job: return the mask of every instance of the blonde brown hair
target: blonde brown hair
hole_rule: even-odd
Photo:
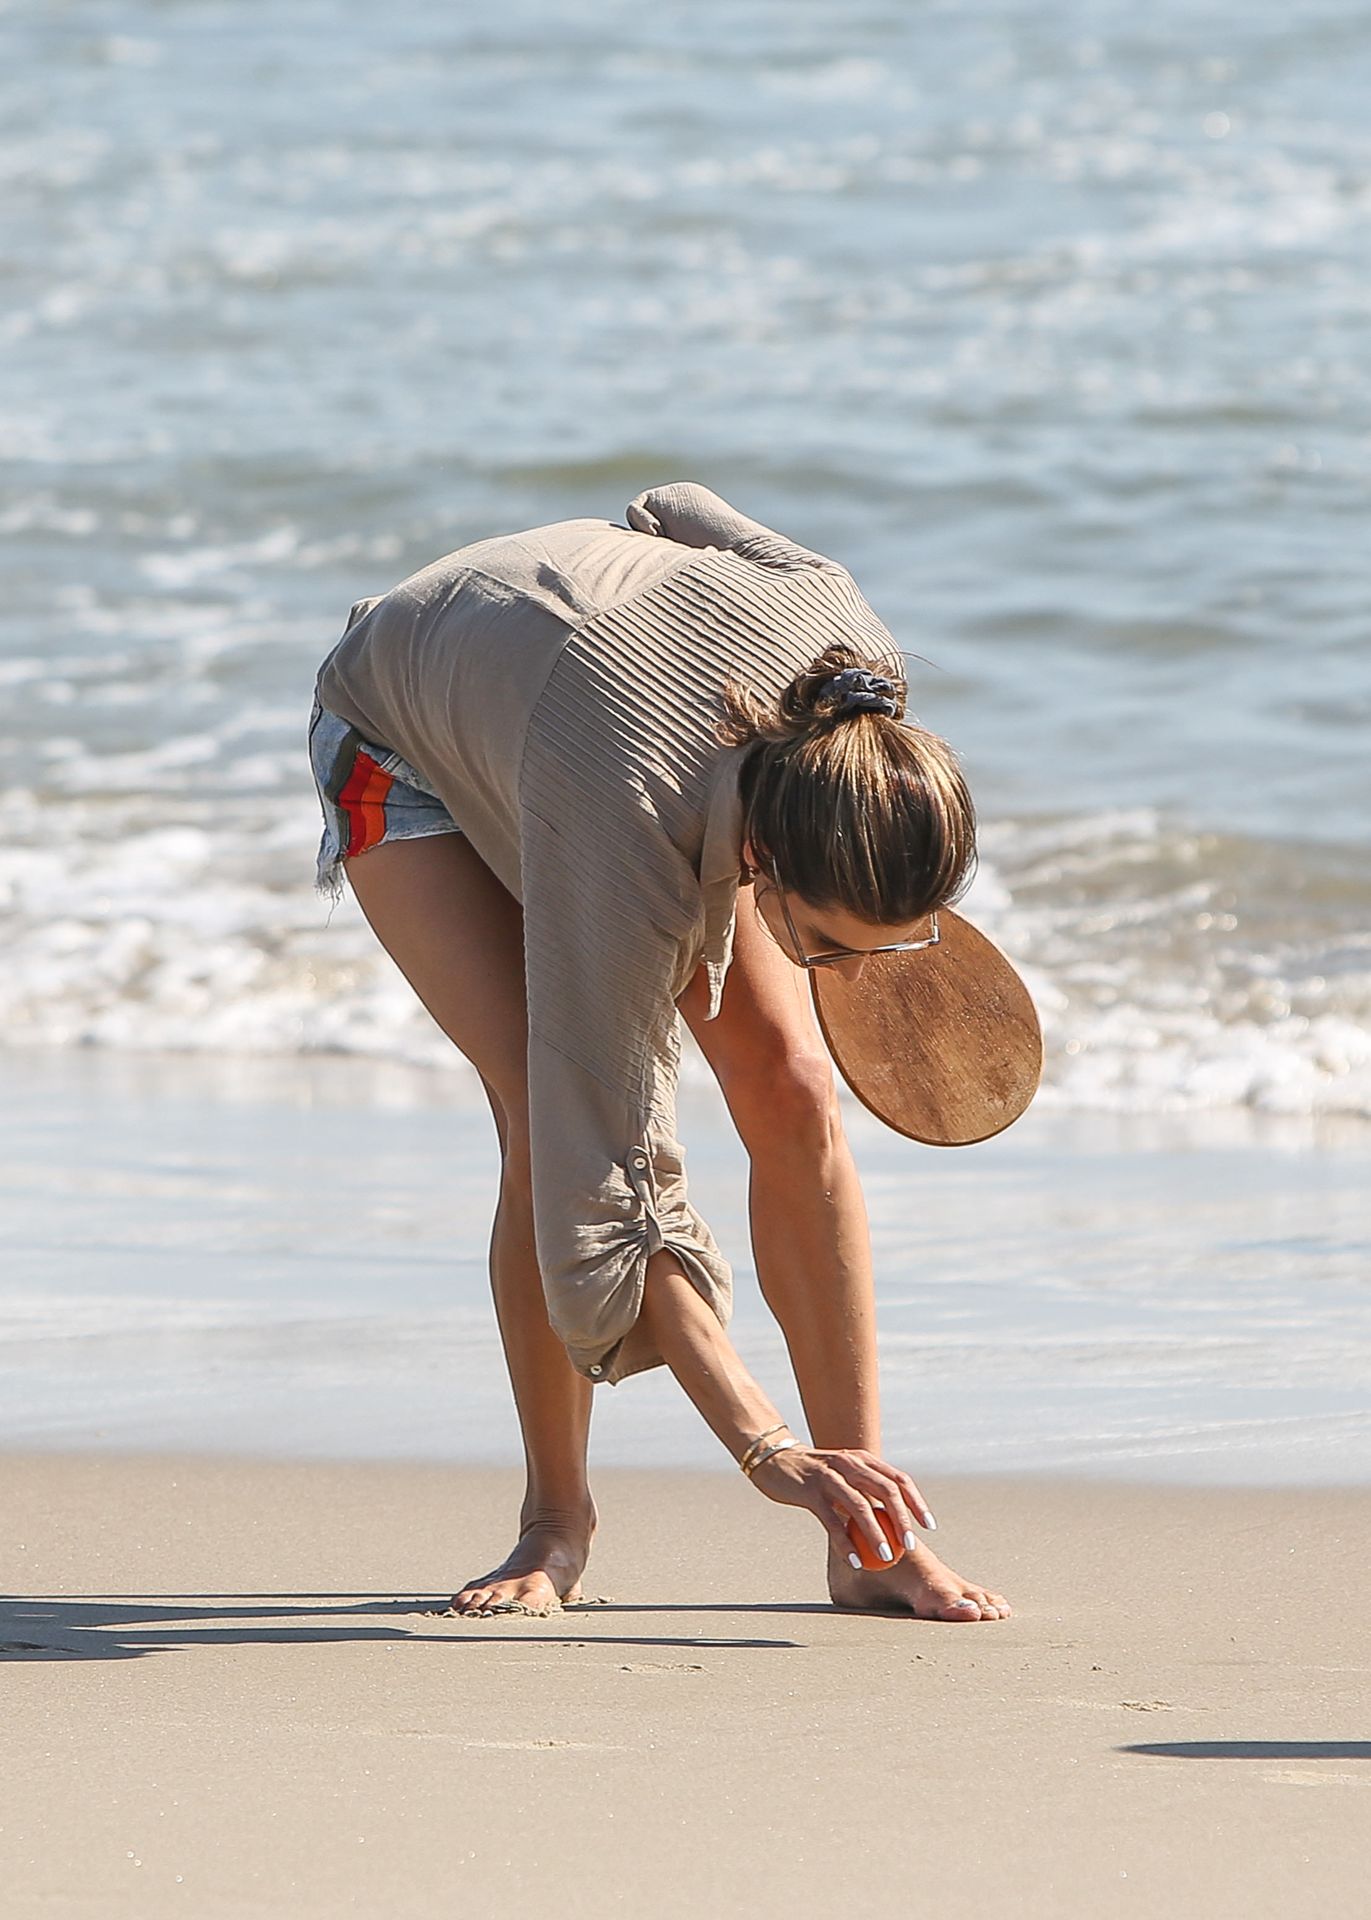
[[[976,815],[956,754],[943,738],[904,718],[908,684],[888,658],[869,659],[848,643],[833,643],[770,704],[735,681],[726,686],[720,736],[728,744],[747,747],[739,772],[745,834],[759,855],[773,860],[783,886],[812,905],[838,907],[876,925],[903,925],[959,898],[970,884],[976,865]],[[896,713],[845,710],[833,677],[849,668],[865,669],[893,680]]]

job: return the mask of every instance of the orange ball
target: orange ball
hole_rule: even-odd
[[[882,1560],[855,1521],[849,1520],[846,1528],[853,1549],[858,1555],[865,1570],[883,1571],[901,1558],[905,1551],[903,1540],[897,1532],[893,1518],[881,1502],[873,1500],[871,1504],[892,1551],[893,1559],[889,1561]]]

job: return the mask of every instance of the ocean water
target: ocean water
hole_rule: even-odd
[[[1045,1020],[1044,1110],[1151,1115],[1233,1110],[1292,1117],[1371,1117],[1371,547],[1364,536],[1371,485],[1371,137],[1362,64],[1371,8],[1357,0],[1288,5],[824,4],[707,0],[686,9],[516,1],[492,15],[359,0],[13,0],[0,8],[0,927],[0,1046],[289,1055],[342,1051],[463,1072],[345,902],[331,920],[310,887],[318,821],[302,741],[313,674],[352,603],[471,538],[577,514],[616,517],[643,486],[690,477],[849,566],[913,658],[914,708],[960,749],[983,818],[982,872],[964,908],[1023,968]]]

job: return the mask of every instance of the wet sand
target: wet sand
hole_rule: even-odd
[[[953,1625],[838,1614],[825,1604],[820,1529],[729,1475],[605,1469],[596,1478],[602,1525],[582,1607],[553,1618],[459,1619],[441,1612],[453,1587],[506,1549],[520,1480],[506,1469],[77,1453],[0,1455],[6,1526],[0,1871],[7,1920],[101,1916],[562,1914],[820,1916],[923,1907],[942,1916],[1267,1916],[1359,1909],[1371,1830],[1371,1689],[1361,1590],[1371,1558],[1371,1492],[1167,1489],[1030,1478],[926,1479],[951,1564],[1006,1591],[1019,1610],[1011,1622]]]
[[[518,1463],[523,1454],[490,1297],[486,1245],[499,1175],[493,1125],[475,1077],[335,1058],[231,1061],[35,1050],[6,1056],[7,1107],[0,1113],[0,1445]],[[1371,1250],[1366,1207],[1371,1128],[1282,1126],[1249,1114],[1131,1120],[1031,1109],[1015,1127],[984,1145],[946,1153],[897,1138],[852,1104],[846,1118],[870,1210],[876,1265],[884,1436],[892,1457],[920,1473],[1081,1472],[1208,1484],[1371,1484]],[[715,1087],[686,1086],[680,1108],[694,1200],[736,1266],[734,1341],[791,1422],[802,1417],[780,1331],[764,1307],[749,1256],[746,1160]],[[716,1441],[664,1368],[597,1395],[593,1450],[608,1465],[732,1470]]]

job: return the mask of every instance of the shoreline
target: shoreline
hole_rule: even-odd
[[[294,1452],[278,1448],[234,1447],[210,1443],[144,1444],[94,1439],[13,1441],[0,1439],[0,1469],[40,1469],[47,1464],[104,1462],[141,1470],[178,1462],[192,1468],[274,1472],[301,1471],[364,1475],[374,1472],[392,1474],[514,1475],[519,1467],[510,1451],[445,1455],[436,1453]],[[1073,1463],[1059,1468],[1034,1464],[990,1470],[920,1468],[916,1457],[899,1459],[927,1491],[931,1488],[1022,1490],[1042,1488],[1079,1491],[1083,1497],[1151,1496],[1163,1501],[1172,1497],[1310,1499],[1371,1496],[1371,1475],[1349,1471],[1348,1476],[1313,1480],[1226,1476],[1179,1478],[1148,1472],[1143,1462],[1132,1471]],[[737,1464],[716,1441],[713,1455],[700,1461],[656,1459],[634,1467],[619,1459],[596,1460],[592,1437],[589,1472],[592,1482],[637,1474],[655,1479],[731,1483],[738,1475]]]
[[[485,1272],[497,1153],[484,1098],[458,1076],[345,1059],[276,1060],[9,1054],[11,1099],[0,1125],[0,1446],[178,1448],[259,1456],[518,1460],[522,1454]],[[984,1145],[948,1153],[900,1140],[858,1109],[846,1116],[872,1219],[886,1448],[920,1473],[1101,1470],[1121,1479],[1308,1484],[1371,1479],[1371,1309],[1365,1292],[1367,1143],[1316,1146],[1309,1130],[1262,1125],[1259,1144],[1230,1117],[1150,1124],[1031,1111]],[[801,1414],[781,1336],[762,1302],[747,1250],[746,1161],[715,1089],[685,1088],[680,1111],[694,1201],[735,1263],[734,1342],[793,1426]],[[607,1463],[726,1469],[716,1443],[670,1377],[662,1369],[597,1395],[591,1451]]]
[[[836,1612],[822,1591],[823,1534],[810,1515],[766,1502],[738,1476],[607,1468],[595,1476],[601,1523],[581,1605],[551,1617],[461,1619],[441,1612],[451,1588],[507,1551],[523,1477],[514,1469],[254,1461],[181,1455],[0,1453],[11,1550],[0,1616],[8,1705],[0,1735],[8,1798],[0,1848],[8,1915],[73,1916],[416,1914],[511,1911],[533,1901],[576,1915],[834,1916],[930,1891],[949,1920],[998,1911],[1037,1920],[1084,1912],[1188,1920],[1353,1909],[1364,1881],[1371,1686],[1354,1597],[1371,1553],[1371,1490],[1205,1490],[977,1476],[940,1482],[938,1548],[958,1571],[1002,1587],[1017,1610],[1010,1621],[948,1624]]]

